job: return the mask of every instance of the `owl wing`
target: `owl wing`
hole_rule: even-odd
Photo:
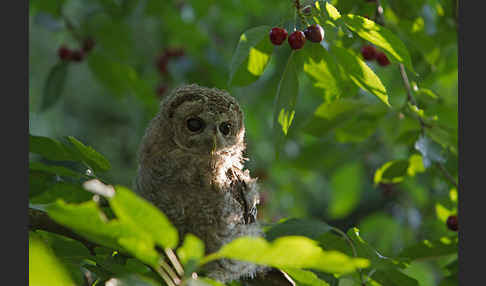
[[[243,217],[246,225],[255,222],[257,217],[257,205],[259,202],[259,197],[256,182],[254,179],[252,179],[246,174],[238,170],[232,170],[231,187],[231,193],[234,199],[239,202],[242,207],[244,212]]]

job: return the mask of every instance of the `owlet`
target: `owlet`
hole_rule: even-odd
[[[210,89],[193,84],[177,88],[161,101],[159,113],[151,121],[142,140],[138,156],[139,164],[137,177],[135,182],[137,192],[150,201],[164,212],[177,228],[181,237],[188,233],[192,233],[204,241],[207,253],[215,252],[225,244],[241,236],[262,236],[263,233],[256,219],[256,206],[260,201],[256,182],[243,167],[244,158],[242,153],[245,149],[244,136],[245,130],[242,111],[236,100],[226,92],[215,88]],[[208,264],[205,269],[206,275],[222,282],[251,277],[262,271],[263,267],[248,263],[226,259],[222,259]]]

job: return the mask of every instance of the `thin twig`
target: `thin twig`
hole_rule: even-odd
[[[301,8],[300,0],[294,0],[294,4],[296,9],[296,11],[301,21],[301,22],[304,27],[308,26],[308,24],[305,18],[302,13]]]
[[[164,251],[166,255],[176,270],[179,276],[183,277],[184,273],[184,270],[177,257],[174,253],[172,249],[168,248],[165,248]]]
[[[458,185],[455,180],[452,176],[445,168],[442,164],[438,163],[436,163],[437,166],[444,176],[445,177],[446,177],[451,184],[455,186],[456,190],[458,190]]]

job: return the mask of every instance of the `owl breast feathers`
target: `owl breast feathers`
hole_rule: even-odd
[[[198,86],[193,84],[177,88],[161,102],[160,111],[150,123],[142,140],[139,152],[139,166],[135,186],[138,193],[150,201],[164,212],[177,228],[181,237],[188,233],[192,233],[204,241],[207,253],[215,252],[223,245],[241,236],[262,236],[262,231],[256,220],[256,206],[259,202],[259,197],[256,180],[251,178],[248,170],[243,170],[244,132],[243,114],[236,100],[225,91]],[[251,277],[265,269],[253,264],[224,259],[210,263],[204,269],[209,277],[225,282],[245,277]]]

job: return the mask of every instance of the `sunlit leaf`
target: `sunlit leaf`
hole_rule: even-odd
[[[326,0],[325,5],[325,9],[330,18],[334,21],[338,20],[341,16],[341,15],[337,9],[332,5],[328,2]]]
[[[440,203],[436,203],[435,205],[436,215],[439,220],[444,223],[446,223],[447,220],[450,215],[454,214],[454,210],[450,210],[441,204]]]
[[[344,95],[350,82],[345,78],[342,77],[338,66],[335,59],[332,57],[322,45],[305,45],[302,52],[306,54],[304,58],[303,69],[306,74],[308,74],[313,81],[315,86],[325,90],[325,98],[329,101]]]
[[[368,266],[368,260],[360,258],[352,258],[338,251],[325,251],[317,245],[317,242],[305,237],[297,236],[286,236],[277,239],[270,243],[259,237],[244,237],[236,239],[222,247],[219,251],[210,255],[203,259],[204,263],[217,259],[226,257],[249,262],[277,267],[278,268],[309,268],[334,273],[348,273],[354,271],[358,268],[364,268]]]
[[[118,218],[122,221],[130,223],[142,229],[150,235],[156,243],[163,247],[174,248],[178,242],[178,234],[175,228],[164,214],[152,204],[146,201],[131,191],[121,186],[116,186],[116,191],[114,196],[109,199],[110,205]]]
[[[189,233],[185,237],[182,246],[180,247],[176,251],[181,263],[185,266],[191,260],[195,261],[196,263],[203,258],[204,254],[204,243],[197,237]]]
[[[231,85],[242,86],[247,85],[257,80],[263,73],[269,61],[273,50],[273,46],[269,39],[270,26],[258,26],[245,31],[241,36],[237,47],[234,53],[230,66],[230,78],[229,82]]]
[[[275,102],[274,111],[274,121],[273,125],[275,140],[277,146],[277,150],[279,150],[281,145],[284,140],[284,136],[286,136],[294,118],[295,114],[295,107],[299,91],[298,82],[298,72],[300,68],[300,61],[294,50],[289,57],[278,86]]]
[[[29,231],[29,285],[36,286],[43,286],[47,285],[58,286],[64,286],[77,285],[70,276],[69,272],[63,264],[59,260],[54,253],[38,234]]]
[[[405,175],[406,176],[409,169],[409,160],[393,160],[382,165],[379,169],[375,171],[374,180],[374,184],[376,185],[380,183],[398,183],[404,180]]]
[[[300,269],[296,268],[285,268],[284,270],[298,285],[307,286],[330,286],[327,282],[322,280],[317,277],[317,275],[310,271]]]
[[[420,173],[425,171],[425,168],[423,163],[422,156],[421,156],[417,154],[414,154],[410,156],[409,161],[409,166],[407,170],[407,174],[410,176],[414,176],[415,174]]]
[[[348,14],[343,17],[345,23],[348,28],[362,38],[370,42],[384,50],[389,55],[392,62],[399,62],[404,64],[410,71],[415,72],[413,68],[410,55],[406,47],[400,39],[396,35],[386,28],[364,17],[356,15]]]
[[[388,106],[390,106],[388,99],[387,91],[385,87],[379,78],[367,64],[358,56],[349,50],[336,46],[332,46],[331,53],[334,53],[338,59],[338,63],[341,68],[345,71],[347,76],[359,87],[367,91],[376,96],[384,103]]]

